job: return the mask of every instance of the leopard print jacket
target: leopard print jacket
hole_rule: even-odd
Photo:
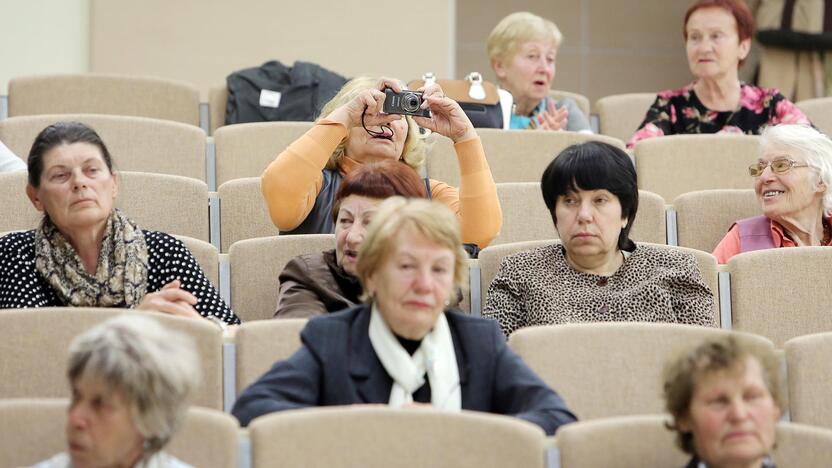
[[[506,336],[519,328],[536,325],[605,321],[663,322],[715,326],[713,294],[703,279],[694,256],[684,251],[644,245],[639,245],[626,259],[623,265],[613,275],[606,277],[579,272],[569,267],[562,244],[554,244],[508,256],[503,259],[498,273],[489,288],[483,315],[498,320]]]

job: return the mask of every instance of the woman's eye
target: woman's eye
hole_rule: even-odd
[[[604,204],[609,201],[608,200],[607,198],[601,197],[602,198],[597,198],[595,199],[595,203],[600,205],[603,204]]]
[[[51,179],[54,180],[63,180],[67,178],[68,174],[69,173],[61,172],[60,173],[56,173],[52,175]]]

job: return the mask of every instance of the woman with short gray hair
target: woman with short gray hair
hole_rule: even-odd
[[[153,318],[130,314],[111,319],[93,328],[76,338],[70,346],[68,373],[72,394],[66,426],[68,451],[39,464],[35,468],[79,468],[111,466],[134,468],[182,468],[190,466],[161,451],[181,425],[186,412],[188,400],[199,380],[199,363],[192,341],[186,336],[163,328]]]
[[[727,263],[730,258],[740,253],[771,248],[803,246],[832,246],[832,230],[829,219],[832,208],[832,193],[828,190],[832,182],[832,140],[812,127],[801,125],[780,125],[769,127],[761,134],[759,160],[749,166],[749,173],[755,180],[754,188],[762,209],[763,215],[737,221],[717,246],[713,253],[720,263]]]

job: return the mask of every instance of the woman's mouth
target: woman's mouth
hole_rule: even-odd
[[[776,190],[764,190],[762,194],[763,199],[773,199],[785,193],[784,191]]]

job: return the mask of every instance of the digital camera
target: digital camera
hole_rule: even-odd
[[[383,106],[383,112],[389,114],[396,114],[425,117],[431,117],[431,113],[429,109],[421,109],[423,93],[415,91],[405,90],[400,93],[396,93],[393,89],[385,88],[385,98]]]

